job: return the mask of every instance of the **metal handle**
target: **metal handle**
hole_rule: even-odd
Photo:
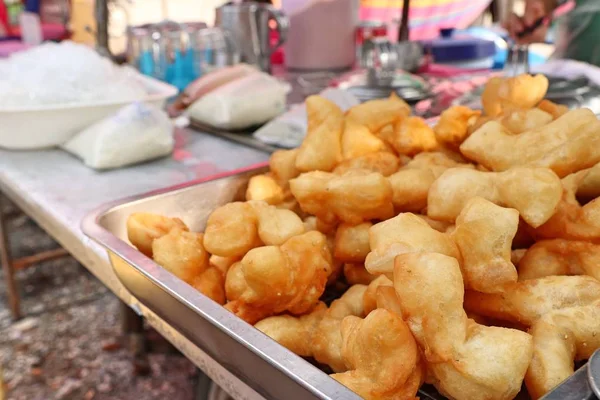
[[[273,46],[269,46],[269,56],[283,44],[287,40],[287,36],[289,28],[289,19],[282,11],[275,8],[271,6],[265,9],[269,14],[272,19],[276,21],[277,25],[276,29],[279,34],[279,39],[277,43]]]

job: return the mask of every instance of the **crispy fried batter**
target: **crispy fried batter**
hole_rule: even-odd
[[[371,221],[356,225],[342,224],[337,228],[335,236],[334,256],[341,261],[348,263],[363,263],[367,255],[370,251],[369,240],[369,230],[372,225]]]
[[[519,279],[523,280],[539,278],[548,276],[565,275],[588,275],[596,279],[600,280],[600,245],[582,241],[573,241],[561,239],[543,240],[538,242],[528,249],[519,263]]]
[[[446,171],[433,183],[428,196],[428,215],[436,220],[454,221],[470,198],[478,196],[499,205],[517,209],[522,218],[533,227],[537,227],[548,221],[557,209],[562,193],[562,188],[560,180],[550,169],[541,168],[516,167],[500,173],[485,172],[462,168],[454,168]]]
[[[580,109],[570,111],[558,119],[544,126],[516,135],[509,134],[499,122],[494,121],[488,122],[466,139],[460,147],[462,154],[494,171],[504,171],[516,166],[546,167],[551,169],[561,177],[594,165],[600,161],[600,122],[592,111],[588,109]]]
[[[498,206],[491,202],[480,197],[475,197],[468,201],[456,220],[456,228],[451,236],[457,245],[463,258],[462,269],[465,285],[468,288],[487,293],[501,292],[506,285],[516,282],[518,278],[516,269],[511,260],[511,245],[519,224],[519,214],[517,210]]]
[[[600,301],[596,301],[588,305],[557,310],[547,313],[531,327],[530,332],[533,337],[533,357],[525,378],[525,382],[529,393],[534,400],[540,398],[574,373],[574,360],[586,360],[600,347],[600,336],[598,332],[600,317]]]
[[[238,267],[234,264],[228,272],[226,284],[228,302],[225,307],[251,324],[265,317],[287,311],[295,315],[301,315],[313,309],[324,290],[328,277],[332,271],[332,262],[325,236],[319,232],[312,231],[290,238],[281,246],[266,246],[253,249],[244,256]]]
[[[588,276],[553,276],[522,281],[510,285],[503,293],[487,294],[470,291],[466,291],[464,305],[467,310],[488,317],[530,326],[543,315],[553,310],[590,304],[593,301],[600,299],[600,282]]]
[[[253,200],[260,201],[264,201],[269,204],[273,205],[282,203],[285,197],[283,189],[279,185],[274,178],[268,175],[257,175],[250,178],[246,194],[246,200],[249,201]]]
[[[393,215],[392,192],[389,182],[380,173],[370,173],[362,171],[355,173],[348,173],[342,176],[317,171],[309,173],[305,173],[290,182],[292,192],[305,212],[315,215],[326,222],[333,221],[337,218],[342,221],[351,224],[357,224],[374,219],[385,219]]]
[[[341,139],[344,123],[344,117],[343,113],[336,104],[324,98],[317,96],[311,96],[306,99],[306,106],[308,117],[308,127],[307,134],[300,148],[296,157],[295,165],[298,170],[302,172],[313,171],[331,171],[342,160]]]
[[[523,109],[528,109],[537,105],[544,97],[548,89],[549,82],[545,76],[539,74],[534,76],[525,74],[507,78],[495,77],[490,79],[485,86],[481,100],[486,115],[494,117],[500,114],[506,109],[516,108]]]
[[[129,241],[141,252],[147,256],[152,258],[152,245],[154,240],[163,236],[170,232],[172,229],[177,228],[184,230],[188,230],[187,226],[178,218],[171,218],[159,215],[148,213],[132,213],[127,220],[127,233]]]
[[[440,392],[450,398],[476,400],[503,399],[513,399],[521,389],[521,385],[532,355],[532,337],[526,333],[517,330],[479,325],[468,318],[463,308],[464,286],[459,264],[454,258],[434,253],[411,253],[398,256],[395,261],[394,285],[404,317],[424,354],[433,383]]]
[[[342,325],[343,347],[342,353],[350,371],[331,375],[332,377],[358,394],[365,400],[403,400],[416,399],[415,395],[423,380],[423,371],[417,346],[408,328],[400,316],[385,309],[379,309],[372,312],[363,320],[357,317],[351,316],[344,318]]]
[[[469,127],[475,123],[481,114],[481,112],[477,110],[471,110],[470,108],[463,106],[453,106],[443,111],[438,122],[434,128],[435,135],[438,142],[454,149],[458,149],[460,145],[468,136],[470,134]]]
[[[436,252],[448,255],[455,258],[460,259],[460,253],[455,243],[445,234],[435,230],[419,217],[410,213],[403,213],[393,218],[375,225],[370,229],[369,234],[371,251],[365,260],[365,266],[371,274],[387,274],[391,276],[393,269],[394,258],[400,254],[414,252]]]

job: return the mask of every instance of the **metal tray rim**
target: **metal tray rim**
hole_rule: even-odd
[[[89,237],[130,264],[154,283],[230,337],[321,399],[360,399],[357,395],[333,379],[313,379],[319,376],[326,376],[326,374],[256,329],[248,329],[254,327],[238,318],[167,271],[161,268],[161,281],[148,271],[160,266],[98,224],[100,219],[109,212],[118,208],[167,193],[173,193],[190,187],[265,167],[269,163],[260,163],[246,167],[144,193],[123,198],[103,204],[86,215],[81,222],[81,230]],[[192,303],[190,299],[202,305],[202,309]]]

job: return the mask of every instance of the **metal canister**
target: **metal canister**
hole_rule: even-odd
[[[356,43],[358,47],[362,46],[365,40],[377,37],[383,37],[387,36],[387,26],[385,22],[379,21],[374,21],[361,21],[356,29]]]
[[[385,22],[379,21],[374,21],[361,21],[356,29],[356,60],[360,62],[364,57],[363,45],[366,41],[374,38],[383,37],[387,37],[387,26]]]

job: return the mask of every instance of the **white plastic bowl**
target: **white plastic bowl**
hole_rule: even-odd
[[[23,150],[46,148],[61,145],[83,129],[100,120],[113,114],[122,107],[131,102],[104,102],[100,103],[36,106],[17,108],[8,108],[0,109],[0,146],[8,149]],[[153,78],[139,74],[137,78],[145,87],[148,94],[142,101],[162,108],[170,97],[175,96],[178,92],[177,88]]]

